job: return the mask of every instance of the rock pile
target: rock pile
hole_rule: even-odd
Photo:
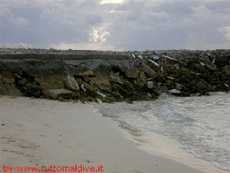
[[[28,55],[26,52],[20,54],[12,53],[7,48],[7,53],[3,51],[0,54],[0,94],[9,95],[20,95],[38,97],[43,97],[61,100],[71,100],[92,101],[112,102],[123,101],[131,102],[135,100],[150,100],[155,99],[164,92],[177,96],[204,95],[216,91],[230,91],[230,50],[196,51],[182,50],[166,51],[124,52],[102,52],[90,54],[81,51],[75,54],[72,52],[68,54],[68,51],[63,54],[59,52],[50,54],[47,50],[45,54],[33,54],[32,49]]]

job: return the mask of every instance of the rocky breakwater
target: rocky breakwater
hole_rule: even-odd
[[[7,95],[23,96],[56,99],[63,101],[73,100],[107,102],[125,101],[130,102],[137,100],[151,100],[155,99],[164,92],[178,96],[203,95],[216,91],[230,91],[230,50],[194,51],[185,50],[130,52],[75,51],[71,50],[65,51],[50,50],[30,49],[0,49],[0,95]]]

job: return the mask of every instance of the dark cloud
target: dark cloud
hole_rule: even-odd
[[[148,49],[182,49],[186,48],[195,49],[203,49],[230,48],[230,25],[229,20],[230,16],[229,12],[230,8],[230,4],[228,0],[136,0],[113,0],[109,2],[123,2],[121,3],[99,3],[108,1],[94,0],[4,0],[0,2],[0,45],[15,45],[20,42],[36,47],[41,47],[45,48],[54,47],[58,48],[93,49],[143,50]]]

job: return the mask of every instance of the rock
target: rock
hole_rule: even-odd
[[[86,52],[78,51],[64,52],[50,53],[46,50],[25,50],[28,51],[36,51],[36,53],[26,53],[24,49],[21,54],[11,53],[0,53],[0,94],[21,93],[25,96],[43,97],[43,91],[61,88],[65,88],[70,91],[81,91],[72,93],[71,99],[79,99],[83,101],[95,100],[99,98],[103,101],[110,102],[119,101],[150,100],[150,94],[154,97],[158,94],[165,92],[171,93],[177,96],[184,96],[195,95],[196,93],[205,94],[211,91],[229,91],[230,87],[230,58],[230,50],[200,51],[178,50],[165,51],[127,52],[100,52],[90,51]],[[61,96],[56,99],[69,100]],[[67,73],[72,77],[65,77]],[[13,50],[7,49],[6,51],[10,52]],[[160,83],[159,87],[156,83]],[[111,93],[116,92],[116,94]]]
[[[225,55],[218,55],[218,59],[217,57],[215,63],[217,66],[217,67],[226,66],[224,65],[229,64],[229,56]]]
[[[47,96],[53,99],[59,99],[57,98],[61,97],[65,99],[68,99],[72,97],[73,96],[73,92],[69,90],[63,89],[63,88],[61,89],[55,89],[47,90],[46,95],[47,93]]]
[[[58,101],[64,102],[66,100],[62,97],[58,97]]]
[[[168,90],[169,89],[165,86],[161,86],[159,85],[157,89],[154,89],[155,92],[159,95],[160,95],[167,92]]]
[[[110,96],[115,98],[115,99],[119,100],[123,99],[123,96],[116,92],[112,92],[111,91]]]
[[[175,78],[170,76],[167,76],[167,78],[171,80],[175,80]]]
[[[152,95],[149,93],[147,93],[147,97],[152,98]]]
[[[179,61],[177,59],[164,55],[161,56],[163,57],[170,60],[175,61]]]
[[[17,89],[21,91],[21,94],[22,92],[24,96],[29,96],[29,97],[33,96],[34,97],[38,97],[38,98],[42,96],[43,94],[42,89],[39,83],[34,80],[34,77],[30,76],[26,73],[23,72],[22,75],[16,74],[18,75],[14,74],[15,85]]]
[[[52,89],[64,88],[65,86],[63,81],[64,77],[65,76],[61,76],[53,74],[54,75],[47,75],[49,76],[42,75],[44,76],[35,77],[35,79],[34,80],[40,84],[41,88],[45,90]]]
[[[148,66],[144,64],[142,64],[142,69],[149,77],[153,78],[153,79],[157,77],[157,73],[152,69]]]
[[[104,103],[98,98],[96,98],[96,100],[99,104]]]
[[[72,77],[68,75],[64,80],[66,88],[74,91],[79,91],[79,89],[80,89],[78,84],[74,77]]]
[[[210,70],[214,71],[217,70],[216,66],[212,64],[207,63],[205,66]]]
[[[3,84],[3,86],[1,86],[1,81],[0,84],[0,94],[2,95],[17,96],[23,96],[23,95],[20,90],[16,88],[15,84]]]
[[[94,71],[89,69],[86,69],[88,70],[81,71],[76,75],[81,76],[87,76],[94,77],[95,75]]]
[[[114,83],[113,85],[113,89],[116,91],[120,91],[118,92],[120,93],[124,96],[128,97],[132,95],[133,95],[132,91],[130,91],[127,87],[123,86],[121,86],[117,84]]]
[[[98,95],[97,92],[96,88],[94,86],[84,82],[84,84],[86,91],[87,94],[92,97],[96,97]]]
[[[199,93],[194,94],[197,96],[201,96],[203,94]]]
[[[115,92],[111,92],[107,97],[103,98],[101,98],[102,103],[103,102],[110,103],[123,101],[124,99],[120,94]]]
[[[182,90],[183,87],[184,86],[178,83],[176,83],[176,89],[178,90]]]
[[[104,91],[109,92],[111,91],[111,84],[109,78],[110,77],[104,76],[105,77],[101,76],[102,77],[97,76],[90,79],[90,84],[97,86],[98,88]]]
[[[19,75],[20,74],[15,73],[14,74],[14,78],[21,79],[23,78]]]
[[[144,87],[145,86],[147,82],[147,78],[144,72],[141,71],[138,78],[137,82],[140,87]]]
[[[84,84],[81,84],[81,88],[85,93],[86,91]]]
[[[97,90],[97,94],[101,96],[102,98],[106,98],[106,95],[98,91]]]
[[[205,63],[201,62],[199,63],[203,66],[205,66]]]
[[[153,89],[154,88],[154,84],[153,81],[147,81],[147,86],[149,89]]]
[[[160,67],[160,65],[156,62],[154,60],[148,59],[151,63],[157,67]]]
[[[135,68],[133,69],[124,68],[126,69],[122,69],[122,73],[123,71],[124,73],[127,78],[136,79],[138,76],[139,72],[140,71]]]
[[[2,79],[3,83],[12,84],[15,82],[14,78],[12,77],[2,77]]]
[[[0,79],[0,95],[2,91],[5,90],[5,87],[2,81]]]
[[[225,66],[223,69],[223,70],[226,75],[230,75],[230,66]]]
[[[110,81],[114,83],[118,83],[119,84],[124,85],[124,83],[127,79],[122,76],[120,76],[120,73],[115,73],[117,74],[110,74]]]
[[[172,94],[178,94],[182,93],[178,90],[176,89],[173,89],[169,90],[169,93]]]

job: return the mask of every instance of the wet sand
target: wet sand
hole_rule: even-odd
[[[210,163],[204,160],[197,158],[196,158],[191,154],[180,148],[182,148],[182,147],[179,143],[174,140],[162,135],[157,134],[152,132],[139,132],[135,131],[137,132],[131,132],[130,135],[131,133],[130,139],[134,139],[134,141],[138,141],[140,145],[137,147],[149,153],[159,156],[172,159],[182,163],[184,164],[188,164],[192,167],[202,171],[206,173],[227,173],[227,171],[222,170],[216,167]]]
[[[127,140],[123,129],[119,128],[116,123],[95,113],[92,107],[86,104],[76,103],[68,103],[39,99],[21,98],[23,97],[12,98],[0,95],[0,172],[2,172],[3,164],[13,167],[20,166],[33,166],[37,165],[38,167],[42,165],[47,166],[51,165],[62,166],[71,166],[77,164],[83,164],[86,166],[95,166],[102,165],[104,172],[109,173],[117,172],[132,173],[199,173],[199,171],[179,162],[169,159],[149,154],[139,149],[137,144],[130,140]]]

